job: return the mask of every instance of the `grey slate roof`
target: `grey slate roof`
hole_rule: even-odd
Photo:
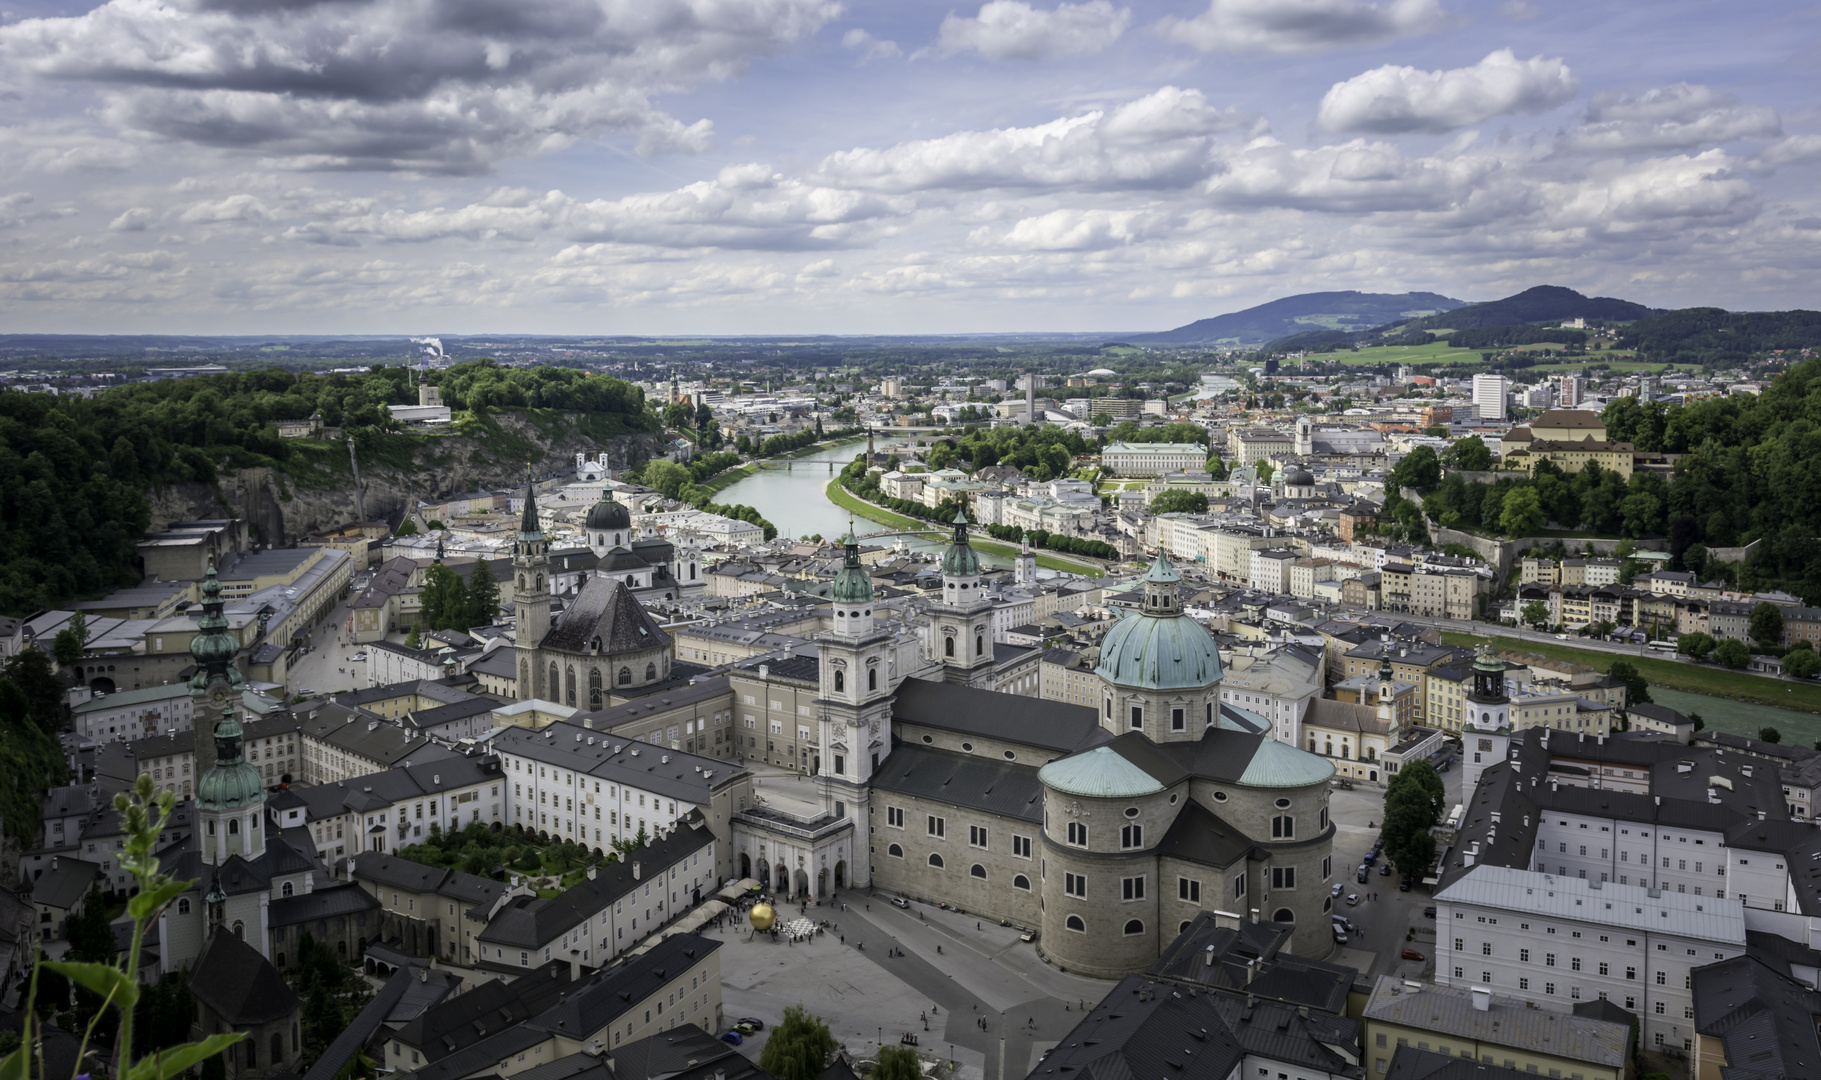
[[[711,1076],[725,1080],[772,1080],[771,1076],[735,1049],[693,1024],[683,1024],[664,1032],[613,1049],[607,1056],[616,1076],[623,1078],[661,1078],[665,1080],[708,1080]]]
[[[368,1042],[378,1030],[390,1012],[403,997],[407,988],[416,982],[415,973],[406,967],[395,972],[354,1019],[338,1033],[304,1076],[303,1080],[332,1080],[341,1070]]]
[[[1042,787],[1035,767],[900,741],[873,774],[874,790],[932,799],[1002,816],[1034,822],[1042,820]]]
[[[432,893],[471,904],[488,905],[507,891],[504,883],[455,870],[434,867],[381,852],[367,851],[354,856],[353,879],[360,881],[369,881],[419,893]]]
[[[892,707],[894,721],[990,738],[1066,753],[1096,745],[1106,739],[1093,708],[1034,698],[1004,694],[909,677],[899,684]]]
[[[217,931],[207,941],[191,967],[190,988],[193,996],[230,1025],[254,1025],[284,1018],[298,1009],[300,1002],[272,965],[258,951],[231,932]]]
[[[593,641],[600,640],[598,651],[603,654],[643,651],[670,644],[671,638],[644,609],[621,580],[591,577],[553,626],[542,642],[543,648],[575,653],[589,652]]]
[[[1401,977],[1385,975],[1378,978],[1362,1015],[1367,1021],[1377,1020],[1479,1042],[1622,1069],[1631,1056],[1631,1030],[1629,1024],[1530,1007],[1524,999],[1494,993],[1487,1010],[1474,1007],[1471,991],[1466,987],[1423,984],[1420,990],[1410,991]]]
[[[493,979],[428,1009],[396,1031],[391,1037],[404,1045],[419,1050],[428,1062],[435,1062],[518,1025],[551,1006],[571,988],[567,961],[552,961],[513,980]]]
[[[1225,868],[1245,858],[1255,845],[1200,804],[1190,800],[1176,817],[1159,845],[1158,853],[1205,866]]]
[[[1104,1080],[1167,1077],[1189,1080],[1227,1080],[1245,1058],[1246,1050],[1217,1012],[1212,995],[1190,997],[1157,985],[1141,976],[1127,976],[1070,1031],[1031,1074],[1031,1080],[1062,1080],[1079,1075]]]
[[[273,897],[270,902],[268,920],[272,927],[281,927],[304,924],[316,920],[375,910],[381,906],[378,900],[353,882],[323,884],[309,892],[299,893],[289,897]]]
[[[1452,1057],[1407,1046],[1396,1047],[1387,1072],[1382,1074],[1386,1080],[1531,1080],[1536,1074],[1464,1058]]]
[[[634,741],[565,721],[554,723],[538,731],[513,726],[493,738],[488,746],[499,753],[518,755],[679,800],[706,805],[713,791],[744,775],[744,770],[728,762]]]
[[[1821,995],[1748,954],[1695,969],[1692,976],[1696,1031],[1701,1035],[1720,1038],[1728,1065],[1722,1072],[1726,1080],[1784,1080],[1821,1075],[1821,1040],[1815,1018],[1821,1014]]]
[[[53,859],[52,865],[30,884],[33,902],[64,910],[75,908],[91,890],[102,887],[102,867],[98,864],[64,855]]]
[[[1168,945],[1146,973],[1169,982],[1253,996],[1341,1015],[1346,1011],[1348,995],[1359,973],[1350,967],[1293,955],[1287,951],[1291,928],[1242,918],[1235,926],[1223,926],[1213,912],[1203,911]],[[1213,964],[1206,962],[1212,948]],[[1253,969],[1248,983],[1248,961]]]
[[[644,953],[626,958],[572,987],[562,1000],[528,1022],[528,1027],[555,1035],[581,1039],[608,1026],[677,974],[720,948],[724,942],[685,932],[664,939]]]

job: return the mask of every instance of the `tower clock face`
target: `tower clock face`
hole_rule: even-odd
[[[226,705],[231,695],[231,689],[225,682],[217,681],[211,684],[207,691],[207,696],[210,703],[217,706]]]

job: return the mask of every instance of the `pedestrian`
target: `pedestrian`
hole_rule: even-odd
[[[976,926],[977,931],[980,931],[982,929],[981,924],[978,920]]]

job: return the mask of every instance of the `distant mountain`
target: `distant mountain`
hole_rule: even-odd
[[[1241,311],[1201,320],[1166,332],[1126,338],[1134,344],[1206,344],[1250,347],[1290,335],[1313,331],[1362,331],[1402,320],[1461,309],[1467,302],[1432,293],[1377,294],[1354,291],[1338,291],[1294,295]]]
[[[1659,313],[1657,309],[1615,298],[1585,296],[1572,289],[1556,286],[1537,286],[1503,299],[1457,307],[1444,313],[1409,320],[1400,324],[1406,330],[1468,329],[1486,327],[1511,326],[1581,317],[1611,322],[1630,322]]]

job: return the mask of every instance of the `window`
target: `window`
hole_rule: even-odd
[[[1488,956],[1492,955],[1492,946],[1490,942],[1482,942],[1482,955]]]
[[[1030,837],[1014,835],[1012,839],[1012,855],[1028,859],[1032,857],[1032,842]]]
[[[1272,889],[1295,889],[1295,867],[1272,867],[1271,871]]]
[[[1128,936],[1142,934],[1144,931],[1144,923],[1140,920],[1134,919],[1126,922],[1123,929],[1123,933]]]
[[[1022,890],[1029,891],[1031,887],[1028,877],[1022,874],[1017,874],[1012,880],[1012,884],[1014,888]]]
[[[1530,961],[1530,953],[1528,949],[1520,949],[1520,954],[1519,956],[1520,962],[1527,963]]]
[[[834,674],[834,689],[836,693],[844,692],[845,688],[844,684],[845,680],[844,671],[836,670]]]
[[[901,845],[895,843],[888,845],[888,855],[892,857],[902,858],[904,853]]]
[[[1277,815],[1272,817],[1271,822],[1272,835],[1273,839],[1295,839],[1294,817],[1290,815]]]
[[[887,826],[901,829],[905,827],[905,818],[904,809],[897,807],[887,807]]]
[[[1064,923],[1067,930],[1085,933],[1086,929],[1084,921],[1077,915],[1069,915]]]
[[[1065,873],[1065,895],[1081,898],[1086,898],[1086,882],[1085,875],[1080,875],[1073,873]]]
[[[1201,884],[1198,880],[1179,878],[1179,899],[1199,904]]]
[[[975,863],[971,866],[969,873],[971,877],[982,879],[984,880],[987,876],[986,870],[982,864]]]
[[[1182,731],[1186,730],[1186,725],[1185,710],[1182,708],[1172,708],[1171,713],[1171,731]]]
[[[941,855],[937,853],[933,853],[928,856],[928,865],[935,868],[944,868],[945,864]]]
[[[1140,876],[1122,878],[1122,899],[1126,901],[1143,900],[1145,893],[1145,876]]]
[[[986,827],[980,826],[969,826],[969,845],[983,849],[988,847],[988,831]]]
[[[1133,729],[1142,729],[1143,725],[1143,711],[1142,706],[1136,705],[1130,706],[1130,716],[1129,727]]]
[[[1143,848],[1143,826],[1138,824],[1127,824],[1122,827],[1121,834],[1121,848]]]
[[[945,818],[933,815],[928,815],[926,826],[927,835],[940,838],[945,837]]]
[[[1084,823],[1076,822],[1069,822],[1066,829],[1067,843],[1073,846],[1086,847],[1088,843],[1088,828]]]
[[[1232,896],[1236,899],[1244,899],[1247,895],[1247,875],[1243,872],[1236,875],[1232,880]]]

